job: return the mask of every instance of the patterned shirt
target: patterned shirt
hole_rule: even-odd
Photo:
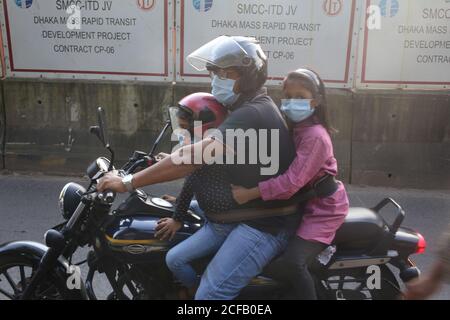
[[[214,165],[205,165],[194,172],[186,178],[182,189],[177,199],[175,206],[175,211],[173,217],[175,220],[182,221],[189,208],[191,200],[195,197],[198,202],[200,207],[206,214],[211,213],[217,213],[232,210],[238,206],[233,197],[231,189],[231,182],[224,166]]]

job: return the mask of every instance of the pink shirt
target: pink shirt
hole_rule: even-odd
[[[266,201],[271,200],[285,200],[291,197],[303,187],[326,174],[337,176],[337,162],[334,156],[333,148],[330,136],[322,125],[315,123],[313,117],[297,124],[294,129],[293,137],[296,147],[296,157],[286,172],[280,176],[258,183],[262,199]],[[326,198],[316,198],[311,200],[306,204],[302,221],[297,231],[297,235],[305,240],[321,242],[327,244],[331,244],[338,229],[344,221],[349,209],[349,202],[343,182],[339,182],[339,188],[334,194]]]

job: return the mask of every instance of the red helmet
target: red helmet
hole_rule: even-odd
[[[199,92],[187,96],[179,101],[178,108],[190,115],[192,121],[202,121],[202,133],[212,128],[216,128],[220,126],[228,115],[227,109],[221,104],[220,104],[212,94],[208,93]]]

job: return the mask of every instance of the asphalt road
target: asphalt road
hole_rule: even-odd
[[[71,180],[85,185],[85,180],[79,178],[17,175],[0,175],[0,243],[15,240],[30,240],[42,242],[46,230],[62,221],[57,204],[59,193],[62,187]],[[372,207],[385,197],[393,197],[402,205],[407,214],[403,225],[416,229],[425,236],[428,246],[426,253],[413,258],[424,273],[429,269],[434,258],[440,236],[450,222],[450,192],[444,191],[404,190],[383,188],[348,186],[351,206]],[[150,193],[155,195],[170,194],[177,194],[181,182],[174,182],[161,185],[156,185],[144,189]],[[97,294],[101,298],[106,296],[110,291],[109,286],[103,277],[95,285]],[[450,299],[450,285],[444,285],[440,293],[436,295],[434,299]],[[76,257],[81,260],[85,255],[87,250],[80,250]],[[82,268],[82,273],[86,275],[86,268]]]

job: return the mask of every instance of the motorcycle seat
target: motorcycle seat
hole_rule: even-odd
[[[380,238],[385,226],[384,220],[373,210],[365,208],[350,208],[347,216],[344,222],[337,232],[335,237],[334,242],[340,249],[360,249],[365,248],[377,242]]]
[[[208,213],[206,214],[209,221],[216,223],[235,223],[240,222],[271,217],[275,217],[286,216],[294,214],[298,212],[298,204],[290,204],[292,205],[281,207],[263,207],[247,208],[231,210],[226,212],[216,213]]]

